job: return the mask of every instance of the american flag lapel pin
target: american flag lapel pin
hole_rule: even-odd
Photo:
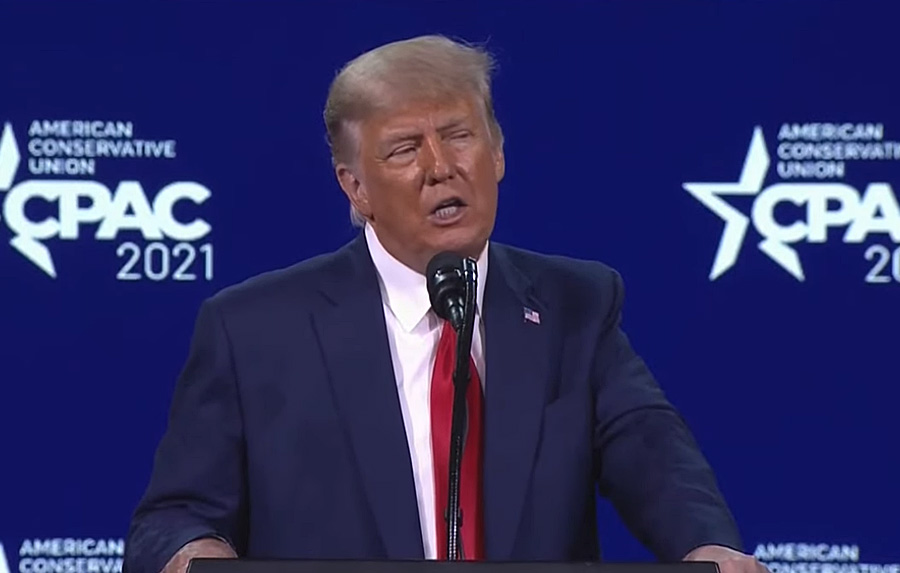
[[[525,321],[531,322],[535,324],[540,324],[540,315],[537,311],[527,307],[524,307],[524,317]]]

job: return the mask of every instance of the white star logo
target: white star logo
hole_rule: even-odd
[[[13,184],[15,175],[20,163],[21,157],[16,139],[11,125],[7,122],[4,126],[0,139],[0,193],[9,191]],[[53,260],[49,249],[39,241],[27,236],[17,235],[10,240],[10,244],[23,255],[35,264],[51,277],[56,278],[56,273]],[[4,573],[1,568],[0,573]],[[0,204],[3,204],[2,198]]]
[[[0,573],[10,573],[10,571],[2,543],[0,543]]]
[[[5,123],[0,138],[0,191],[7,191],[12,185],[21,158],[13,131],[12,127],[9,123]]]
[[[753,196],[760,193],[770,162],[770,158],[766,146],[762,130],[758,125],[754,131],[738,183],[724,182],[704,183],[698,182],[684,183],[683,188],[714,213],[724,220],[725,224],[709,278],[714,281],[732,267],[736,262],[749,225],[749,218],[722,198],[721,195],[744,195]],[[804,279],[803,272],[798,256],[795,250],[781,242],[765,238],[757,247],[800,281]]]

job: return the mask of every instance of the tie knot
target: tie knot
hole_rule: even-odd
[[[454,340],[456,337],[456,332],[453,328],[451,324],[448,320],[442,320],[442,330],[441,337],[452,337]]]

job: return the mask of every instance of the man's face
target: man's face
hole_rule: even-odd
[[[493,229],[497,206],[498,184],[504,174],[504,160],[501,147],[493,142],[482,108],[473,97],[432,101],[410,101],[383,108],[357,125],[357,159],[351,164],[338,164],[336,170],[341,186],[357,210],[368,218],[380,241],[391,254],[411,268],[423,273],[430,258],[441,251],[452,251],[464,256],[478,257]]]

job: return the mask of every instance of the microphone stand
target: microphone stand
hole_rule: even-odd
[[[465,439],[468,427],[468,417],[466,395],[470,377],[470,356],[474,325],[477,285],[477,269],[475,261],[467,257],[464,261],[464,276],[466,285],[465,302],[465,318],[457,334],[456,363],[453,375],[454,393],[451,428],[448,491],[448,508],[444,518],[447,523],[448,550],[447,561],[465,560],[461,531],[463,517],[460,505],[460,470]]]

